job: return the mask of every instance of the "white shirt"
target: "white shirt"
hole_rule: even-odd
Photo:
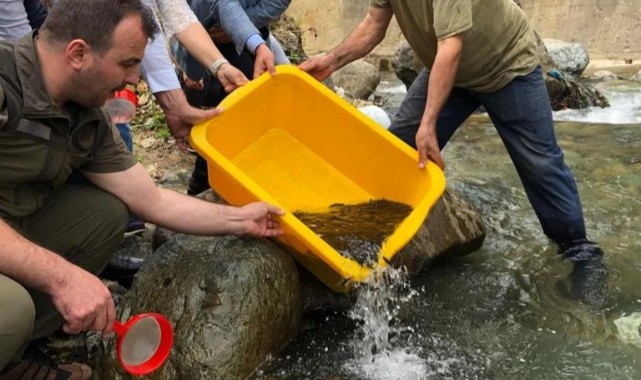
[[[141,74],[149,86],[152,93],[173,90],[181,88],[168,52],[165,38],[162,33],[156,36],[153,42],[147,44],[141,66]],[[168,36],[170,29],[174,34],[183,30],[192,23],[186,20],[192,20],[185,12],[188,12],[195,21],[191,22],[198,22],[185,0],[143,0],[144,3],[151,8],[153,12],[159,11],[163,21],[163,26]]]
[[[13,40],[18,39],[32,31],[28,20],[26,11],[22,0],[0,0],[0,40]]]

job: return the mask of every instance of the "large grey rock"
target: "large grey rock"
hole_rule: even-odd
[[[408,89],[418,74],[424,67],[423,63],[418,58],[407,41],[403,41],[398,46],[395,51],[392,61],[392,66],[396,75],[405,85]]]
[[[404,266],[409,274],[414,274],[427,268],[438,259],[448,256],[469,254],[479,249],[484,241],[486,233],[482,219],[476,210],[453,191],[446,190],[443,196],[434,206],[424,224],[410,243],[394,256],[391,264],[396,267]]]
[[[144,312],[158,312],[167,316],[175,327],[175,342],[173,351],[167,363],[149,378],[158,380],[173,379],[238,379],[248,377],[270,354],[277,354],[297,334],[303,314],[321,310],[345,309],[351,307],[355,299],[355,293],[339,294],[332,292],[304,269],[297,266],[285,251],[270,241],[261,239],[230,237],[200,237],[173,233],[167,234],[159,228],[155,252],[148,258],[119,307],[119,319],[125,321],[132,315]],[[469,253],[479,248],[485,238],[485,230],[481,219],[474,209],[453,192],[447,190],[415,237],[392,261],[392,265],[405,267],[410,274],[416,274],[443,256]],[[112,340],[94,350],[95,379],[128,379],[114,357],[114,341]],[[219,198],[209,191],[198,196],[211,201]]]
[[[588,78],[589,79],[593,81],[605,82],[608,81],[620,80],[624,79],[620,76],[610,71],[606,70],[599,70],[589,75]]]
[[[559,70],[575,75],[581,75],[590,62],[589,56],[586,48],[583,44],[551,39],[542,39],[549,53]]]
[[[175,328],[175,342],[173,352],[164,367],[151,375],[150,379],[238,379],[247,377],[270,355],[278,353],[297,332],[301,318],[302,306],[298,274],[292,258],[270,241],[235,237],[197,237],[178,234],[161,246],[145,264],[119,309],[120,320],[125,320],[135,314],[145,312],[158,312],[167,316]],[[113,354],[113,341],[110,341],[104,352],[110,353],[98,357],[97,374],[100,379],[126,379]]]
[[[358,60],[347,65],[333,73],[331,77],[334,85],[339,92],[344,90],[344,95],[352,99],[367,99],[376,89],[380,81],[380,72],[377,67],[363,60]]]

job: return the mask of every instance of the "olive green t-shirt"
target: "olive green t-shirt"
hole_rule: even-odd
[[[479,92],[491,92],[499,90],[510,82],[515,77],[529,74],[539,63],[534,32],[524,12],[511,0],[370,0],[371,7],[391,8],[405,37],[416,54],[427,68],[431,68],[435,59],[438,41],[459,34],[463,37],[463,45],[459,68],[455,81],[455,86]]]
[[[64,184],[71,173],[76,169],[89,172],[104,173],[124,171],[135,165],[136,159],[126,148],[117,130],[104,111],[97,108],[86,108],[70,102],[59,108],[55,106],[46,89],[40,70],[40,63],[34,48],[33,37],[29,35],[13,43],[0,41],[0,73],[2,77],[0,84],[0,217],[24,217],[37,211],[44,203],[48,195]],[[22,117],[9,112],[9,101],[22,103]],[[9,90],[11,86],[20,86],[22,97]]]

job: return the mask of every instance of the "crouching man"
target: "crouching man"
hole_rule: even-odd
[[[90,368],[80,365],[56,366],[22,358],[22,352],[30,340],[48,336],[62,326],[65,332],[72,334],[92,330],[110,334],[115,318],[115,309],[109,291],[95,275],[101,271],[117,248],[126,227],[129,211],[152,223],[182,232],[205,235],[224,234],[246,234],[254,236],[273,236],[283,233],[275,217],[283,212],[261,201],[238,208],[210,203],[157,187],[145,170],[128,151],[104,111],[99,108],[117,90],[137,82],[146,43],[159,31],[153,15],[139,0],[59,0],[40,30],[15,42],[0,42],[0,379],[31,377],[37,373],[44,378],[91,378]],[[73,170],[80,170],[94,186],[65,184]]]

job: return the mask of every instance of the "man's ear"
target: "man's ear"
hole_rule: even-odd
[[[83,65],[86,65],[90,55],[91,50],[88,44],[84,40],[80,39],[75,39],[68,43],[65,50],[65,54],[66,58],[70,65],[74,70],[78,71],[82,69]]]

